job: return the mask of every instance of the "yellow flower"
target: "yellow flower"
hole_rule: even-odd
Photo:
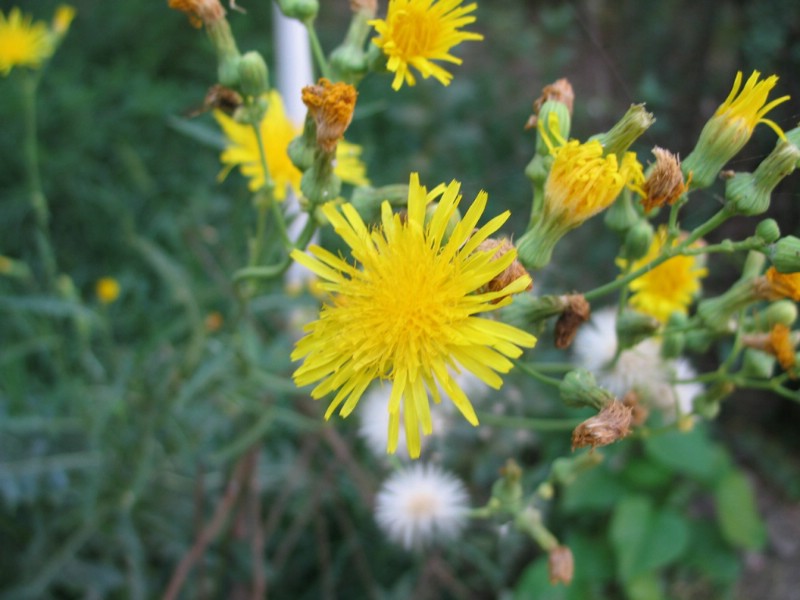
[[[766,286],[767,290],[765,296],[767,299],[774,300],[785,298],[793,299],[796,302],[800,302],[800,272],[788,273],[782,273],[776,270],[775,267],[770,267],[765,274]]]
[[[626,152],[620,162],[615,154],[604,155],[604,148],[598,140],[592,140],[582,143],[576,140],[566,141],[558,132],[558,121],[556,117],[546,126],[541,118],[538,124],[540,134],[554,160],[545,182],[543,206],[540,213],[534,216],[533,226],[520,238],[517,245],[522,264],[531,269],[541,268],[549,262],[556,243],[568,232],[608,207],[626,187],[642,193],[641,187],[644,181],[643,170],[634,153]]]
[[[67,5],[59,5],[57,8],[53,18],[52,25],[53,32],[60,36],[64,35],[70,27],[76,13],[74,7]]]
[[[325,415],[328,419],[337,408],[343,418],[350,414],[371,382],[378,379],[391,381],[388,453],[396,451],[402,413],[410,455],[415,459],[420,453],[420,426],[426,435],[432,431],[429,397],[440,402],[440,387],[473,426],[479,422],[470,403],[453,376],[464,368],[495,389],[503,384],[497,373],[507,373],[524,347],[533,347],[536,337],[506,324],[475,315],[509,304],[508,294],[524,291],[532,281],[526,275],[497,292],[480,292],[481,288],[509,266],[516,256],[513,250],[494,260],[494,251],[477,251],[478,246],[502,225],[509,216],[507,211],[476,230],[476,225],[485,208],[488,195],[482,191],[446,240],[445,236],[461,199],[458,182],[438,186],[430,192],[420,184],[417,174],[411,174],[407,215],[393,214],[388,202],[383,202],[381,225],[370,232],[352,205],[344,204],[340,210],[330,202],[321,209],[339,235],[348,245],[360,268],[320,247],[312,245],[309,255],[295,250],[291,256],[319,276],[331,298],[322,306],[319,319],[308,325],[291,358],[304,361],[293,376],[299,386],[319,382],[311,394],[316,399],[336,391]],[[436,199],[437,203],[426,218],[427,206]]]
[[[790,328],[784,324],[775,324],[770,331],[767,346],[767,351],[774,355],[783,369],[793,378],[795,378],[795,366],[796,362],[795,345],[794,341],[792,340]]]
[[[31,15],[23,15],[17,7],[11,9],[7,17],[0,11],[0,73],[7,76],[14,66],[25,66],[33,68],[38,68],[44,60],[50,57],[53,51],[53,45],[50,32],[46,24],[42,22],[33,23]]]
[[[278,201],[285,200],[287,187],[291,187],[296,194],[300,194],[300,182],[302,174],[291,161],[287,153],[288,145],[302,131],[286,115],[282,99],[278,92],[273,90],[267,94],[268,108],[260,126],[261,136],[264,141],[267,164],[271,178],[275,185],[274,196]],[[226,166],[220,174],[220,180],[224,179],[233,167],[238,166],[242,174],[249,178],[249,189],[254,192],[261,188],[265,182],[257,138],[252,126],[238,122],[220,110],[214,110],[214,116],[221,127],[230,144],[221,154],[221,160]],[[337,149],[335,173],[342,181],[356,185],[366,185],[365,167],[359,158],[361,151],[360,146],[341,141]]]
[[[700,280],[708,275],[708,271],[697,256],[675,256],[647,272],[629,284],[632,295],[629,303],[632,307],[665,323],[673,312],[687,314],[689,307],[701,288]],[[658,230],[646,255],[630,264],[630,270],[635,271],[660,256],[667,241],[667,228],[662,226]],[[621,260],[617,263],[622,267],[627,266],[627,261]],[[681,240],[675,239],[671,245],[675,245]]]
[[[772,75],[759,82],[760,71],[754,71],[742,87],[742,73],[738,71],[730,94],[705,125],[694,149],[683,162],[683,172],[692,175],[692,189],[708,187],[715,181],[721,169],[749,140],[757,124],[763,123],[773,129],[781,139],[785,139],[785,134],[775,122],[764,117],[773,108],[789,99],[788,94],[768,102],[768,95],[777,82],[779,77]]]
[[[432,61],[437,60],[461,65],[462,60],[450,54],[450,50],[463,41],[484,39],[481,34],[459,31],[460,28],[476,21],[474,16],[468,15],[478,7],[475,2],[462,7],[462,0],[389,0],[386,20],[378,19],[370,21],[379,35],[372,41],[388,56],[387,69],[395,73],[392,88],[398,91],[404,82],[413,87],[417,81],[408,68],[413,66],[425,78],[432,76],[446,86],[452,80],[452,74]]]
[[[121,290],[118,282],[116,279],[109,277],[105,277],[98,280],[95,287],[95,292],[98,299],[102,304],[109,304],[114,302],[118,299]]]

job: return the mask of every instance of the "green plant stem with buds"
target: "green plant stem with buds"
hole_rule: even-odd
[[[636,279],[675,256],[684,255],[694,252],[689,246],[718,227],[728,219],[734,215],[733,209],[726,206],[698,227],[685,239],[676,246],[672,247],[667,246],[662,250],[662,254],[649,263],[613,281],[598,287],[583,294],[586,300],[589,301],[613,292],[627,285]],[[703,248],[704,253],[708,248]]]
[[[528,363],[523,363],[513,359],[515,366],[538,381],[554,387],[559,388],[561,384],[561,379],[557,379],[543,374],[538,370],[538,368]]]

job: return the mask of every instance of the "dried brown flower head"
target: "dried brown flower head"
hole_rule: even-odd
[[[503,271],[490,281],[486,286],[486,290],[492,292],[496,292],[501,290],[521,277],[530,275],[517,259],[515,258],[513,262]],[[495,239],[489,238],[480,243],[476,251],[494,251],[493,260],[499,259],[510,251],[515,251],[514,245],[506,238]],[[532,281],[525,291],[531,290],[533,286]],[[493,301],[495,303],[499,302],[503,298],[499,298]]]
[[[626,393],[622,400],[623,404],[631,409],[631,427],[636,427],[641,425],[646,421],[649,414],[648,408],[642,404],[638,393],[632,390]]]
[[[691,174],[685,183],[679,158],[674,154],[665,149],[655,146],[652,151],[656,158],[655,164],[643,185],[645,196],[642,200],[642,204],[646,212],[658,207],[674,204],[688,189],[691,179]]]
[[[548,562],[549,582],[554,585],[560,583],[568,585],[572,582],[574,571],[574,561],[573,554],[568,546],[558,545],[549,551]]]
[[[545,86],[542,90],[540,97],[535,100],[533,104],[534,114],[530,117],[525,126],[525,129],[535,128],[538,120],[538,115],[543,104],[549,100],[554,100],[563,103],[567,108],[571,116],[572,115],[574,102],[574,91],[569,81],[565,78],[561,78],[553,83]]]
[[[188,15],[191,24],[196,27],[200,27],[204,24],[208,25],[225,17],[225,10],[218,0],[168,0],[168,7],[183,12]]]
[[[591,312],[591,307],[588,301],[580,294],[566,295],[567,304],[566,307],[558,319],[555,326],[555,346],[560,349],[566,349],[571,345],[575,337],[580,326],[590,318]]]
[[[599,446],[606,446],[629,435],[632,418],[632,408],[618,401],[613,401],[606,406],[596,415],[586,420],[575,428],[572,437],[572,450],[583,447],[589,446],[593,449]]]
[[[774,267],[770,267],[767,271],[763,280],[759,282],[761,285],[759,289],[760,294],[764,299],[775,300],[786,298],[792,299],[796,302],[800,302],[800,272],[792,273],[780,273]]]
[[[320,78],[316,85],[306,86],[302,91],[302,100],[314,117],[317,127],[317,142],[320,147],[327,152],[333,152],[344,134],[352,119],[357,97],[357,91],[353,86],[342,82],[332,83],[327,78]]]

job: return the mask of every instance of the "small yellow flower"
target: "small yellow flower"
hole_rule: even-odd
[[[484,39],[481,34],[458,30],[475,21],[475,17],[470,15],[478,6],[475,2],[462,7],[462,0],[389,0],[386,19],[377,19],[370,21],[379,35],[372,41],[388,56],[387,69],[395,73],[392,88],[398,91],[404,82],[411,86],[415,85],[416,80],[409,67],[414,67],[425,78],[432,76],[446,86],[450,83],[453,74],[431,61],[443,61],[458,65],[463,61],[449,53],[453,47],[464,41]]]
[[[0,11],[0,75],[8,75],[13,67],[22,66],[33,68],[41,67],[41,63],[51,56],[54,48],[51,34],[46,24],[42,22],[32,23],[32,15],[23,15],[17,7],[11,9],[7,17]]]
[[[286,115],[282,99],[277,91],[272,90],[267,94],[268,108],[260,126],[261,135],[265,145],[266,160],[270,175],[275,186],[274,195],[278,201],[284,200],[289,186],[296,194],[300,195],[300,182],[302,174],[291,161],[287,153],[288,145],[302,131]],[[254,192],[261,188],[265,182],[258,142],[255,132],[252,126],[238,122],[220,110],[215,110],[213,114],[230,144],[221,154],[221,160],[226,166],[220,174],[219,179],[224,179],[233,167],[238,166],[242,174],[249,179],[249,189]],[[359,158],[362,149],[354,144],[343,142],[337,146],[335,173],[345,182],[357,185],[366,185],[365,167]]]
[[[764,123],[774,130],[780,138],[785,139],[783,131],[774,121],[764,118],[766,114],[778,105],[790,99],[788,94],[767,103],[769,93],[777,83],[778,78],[775,74],[759,82],[760,72],[754,71],[742,88],[742,73],[738,71],[733,86],[729,95],[713,116],[726,120],[729,127],[739,129],[743,135],[749,138],[757,124]]]
[[[98,280],[96,284],[95,291],[98,300],[103,304],[111,304],[117,300],[121,291],[120,285],[116,279],[109,277],[105,277]]]
[[[673,312],[687,314],[688,308],[701,289],[700,280],[708,275],[708,271],[697,256],[675,256],[647,272],[630,283],[629,287],[632,293],[630,304],[636,310],[651,316],[665,323]],[[630,265],[630,270],[636,270],[660,256],[667,241],[667,228],[662,226],[657,232],[647,254]],[[617,262],[623,268],[627,265],[627,261],[621,260]],[[681,240],[677,239],[673,241],[673,247]]]
[[[524,347],[533,347],[536,337],[501,322],[477,316],[510,303],[509,295],[525,290],[531,283],[529,276],[520,277],[501,290],[490,292],[479,291],[514,261],[513,250],[494,260],[494,251],[479,251],[477,247],[503,224],[509,215],[507,211],[476,230],[488,198],[482,191],[446,240],[446,232],[461,199],[458,181],[428,191],[412,173],[406,216],[394,215],[388,202],[383,202],[381,225],[371,232],[350,203],[339,208],[328,202],[322,209],[338,235],[348,244],[359,267],[318,246],[310,246],[310,255],[295,250],[291,256],[324,280],[321,285],[330,295],[317,320],[305,327],[306,335],[297,344],[291,360],[304,360],[293,376],[299,386],[319,382],[310,394],[317,399],[336,391],[326,413],[327,419],[338,409],[343,418],[350,414],[371,382],[377,379],[391,381],[388,453],[396,450],[402,413],[411,458],[420,456],[420,425],[425,435],[433,432],[429,396],[439,403],[441,388],[473,426],[478,422],[474,409],[453,375],[464,368],[495,389],[503,384],[497,373],[507,373]],[[426,215],[429,203],[438,200],[431,214]]]

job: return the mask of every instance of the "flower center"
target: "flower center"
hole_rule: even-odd
[[[394,20],[392,38],[396,43],[403,56],[410,57],[428,55],[432,49],[437,29],[437,20],[425,11],[409,9],[398,13]]]

